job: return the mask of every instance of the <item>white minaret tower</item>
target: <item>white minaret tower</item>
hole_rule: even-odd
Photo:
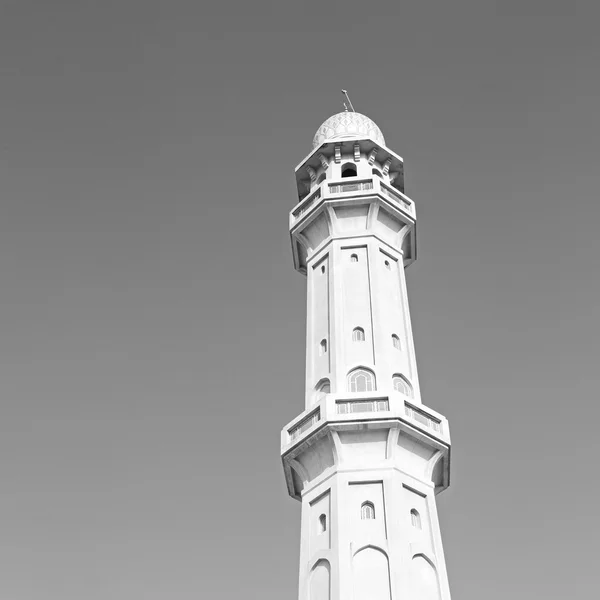
[[[450,595],[437,513],[435,496],[449,485],[450,436],[446,418],[422,404],[413,341],[404,270],[416,257],[415,203],[404,194],[403,159],[387,148],[381,131],[373,121],[357,112],[344,112],[327,119],[315,134],[312,151],[295,170],[299,201],[290,214],[290,230],[295,268],[307,276],[307,334],[305,410],[282,430],[281,451],[288,492],[302,503],[299,600],[450,600]]]

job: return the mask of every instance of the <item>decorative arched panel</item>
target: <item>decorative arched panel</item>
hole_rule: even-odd
[[[351,392],[370,392],[376,390],[375,375],[371,370],[360,367],[353,370],[348,374],[348,390]]]
[[[330,565],[327,560],[320,560],[311,571],[310,577],[309,600],[330,600],[330,590],[331,586]]]
[[[389,565],[388,559],[384,552],[371,546],[369,546],[359,551],[354,557],[353,562],[354,592],[354,600],[391,600],[391,595]]]
[[[324,378],[319,381],[315,387],[314,402],[320,402],[327,394],[331,393],[331,386],[329,378]]]
[[[432,563],[421,554],[413,557],[411,568],[411,581],[412,597],[419,600],[441,600],[437,573],[435,568]]]
[[[394,390],[399,392],[409,397],[413,397],[413,390],[412,386],[406,377],[400,374],[394,374],[392,379],[393,385]]]

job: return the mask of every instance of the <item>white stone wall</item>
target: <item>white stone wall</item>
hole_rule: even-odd
[[[307,277],[306,409],[319,401],[318,385],[325,380],[330,381],[332,394],[348,392],[348,374],[355,368],[363,367],[375,373],[376,391],[390,394],[393,390],[393,376],[397,374],[404,376],[412,386],[414,402],[421,402],[402,256],[398,249],[383,242],[375,236],[364,235],[348,238],[342,236],[333,238],[308,261]],[[364,341],[354,341],[353,333],[354,328],[360,328],[364,334]],[[365,232],[367,226],[357,223],[355,231]],[[398,347],[394,346],[392,335],[398,336]],[[324,339],[327,345],[327,352],[323,351],[321,344]],[[355,216],[354,221],[359,222],[363,219]]]
[[[302,521],[299,600],[449,600],[450,596],[437,514],[434,489],[429,476],[436,458],[435,453],[400,433],[386,428],[374,429],[361,428],[353,431],[335,432],[306,451],[300,459],[310,477],[302,496]],[[374,508],[374,518],[365,518],[361,507],[369,502]],[[327,530],[322,530],[320,518],[327,514]],[[414,448],[410,461],[406,461],[407,445]]]

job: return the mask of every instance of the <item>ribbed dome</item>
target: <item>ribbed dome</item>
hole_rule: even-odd
[[[319,127],[313,139],[313,149],[322,144],[325,140],[338,139],[348,139],[366,137],[370,138],[381,145],[385,145],[385,140],[381,131],[377,125],[369,118],[357,112],[341,112],[330,117]]]

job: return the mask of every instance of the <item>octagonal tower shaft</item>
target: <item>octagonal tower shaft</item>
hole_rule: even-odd
[[[383,134],[371,120],[357,113],[344,113],[327,120],[315,135],[315,149],[296,169],[299,202],[290,214],[290,229],[295,268],[307,276],[307,333],[305,410],[282,430],[282,456],[288,492],[302,502],[299,600],[450,600],[449,590],[434,496],[449,485],[450,437],[446,418],[422,404],[410,320],[404,268],[416,259],[415,205],[404,193],[403,160],[383,145]]]

